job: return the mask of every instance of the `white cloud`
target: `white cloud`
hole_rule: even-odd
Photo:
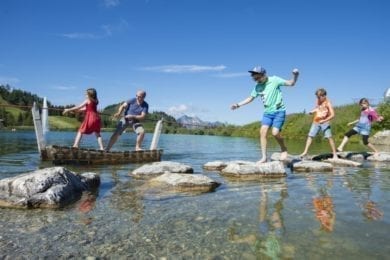
[[[128,26],[127,20],[121,19],[120,20],[117,24],[109,24],[103,25],[100,27],[101,31],[100,33],[79,33],[81,32],[68,33],[58,34],[62,37],[70,39],[79,39],[83,40],[96,39],[100,39],[112,36],[114,33],[124,31]]]
[[[187,112],[188,112],[189,108],[188,106],[184,104],[179,104],[181,105],[169,107],[167,111],[167,114],[171,115],[175,117],[179,117]]]
[[[158,66],[146,67],[142,70],[153,71],[168,73],[190,73],[198,72],[219,71],[223,71],[227,67],[223,65],[214,66],[210,66],[192,65],[165,65],[161,66]]]
[[[7,84],[10,85],[19,83],[20,81],[19,79],[14,77],[0,76],[0,84],[5,85]]]
[[[109,8],[118,6],[120,4],[120,0],[104,0],[103,2],[104,6]]]
[[[116,24],[110,24],[101,26],[101,27],[103,31],[105,36],[110,36],[114,33],[116,32],[120,32],[124,30],[128,27],[128,24],[126,20],[122,19]]]
[[[89,33],[64,33],[66,34],[61,34],[59,35],[65,38],[72,39],[97,39],[102,37],[95,34]]]
[[[75,86],[71,86],[58,85],[53,87],[52,88],[56,90],[62,90],[64,91],[73,90],[77,88]]]
[[[222,78],[231,78],[240,77],[247,76],[250,74],[246,73],[239,72],[237,73],[223,73],[215,75],[215,77]]]

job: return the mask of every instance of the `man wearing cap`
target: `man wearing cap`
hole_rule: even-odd
[[[280,159],[285,160],[287,156],[287,148],[284,143],[284,141],[280,133],[285,120],[286,112],[285,104],[284,104],[280,87],[283,86],[294,86],[298,78],[299,74],[298,68],[292,71],[293,78],[288,81],[277,76],[273,76],[267,77],[265,69],[259,66],[257,66],[249,71],[254,81],[258,83],[253,89],[249,97],[242,101],[231,106],[231,109],[234,110],[253,101],[258,95],[262,100],[265,108],[261,123],[262,125],[260,129],[260,138],[262,157],[258,163],[263,163],[267,161],[266,151],[267,141],[266,137],[269,128],[272,127],[272,133],[281,148],[281,154]]]

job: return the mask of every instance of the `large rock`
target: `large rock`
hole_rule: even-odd
[[[43,169],[13,177],[0,180],[0,206],[6,207],[29,208],[59,208],[71,203],[79,199],[84,191],[89,191],[97,188],[100,183],[100,177],[94,173],[84,173],[80,175],[74,173],[63,167],[52,167]]]
[[[164,161],[160,162],[156,162],[148,164],[146,164],[136,169],[130,173],[130,175],[136,178],[148,178],[155,177],[161,175],[165,173],[193,173],[193,169],[191,166],[184,164],[176,162],[167,161]]]
[[[375,155],[372,155],[368,157],[367,156],[367,160],[371,161],[386,162],[390,162],[390,153],[388,152],[379,152]]]
[[[222,175],[229,177],[241,178],[246,179],[272,178],[279,177],[286,177],[286,171],[283,163],[279,161],[270,162],[259,164],[254,163],[250,164],[242,164],[232,163],[227,165],[221,172]]]
[[[204,169],[210,171],[220,171],[225,168],[228,164],[234,164],[245,165],[249,165],[253,164],[253,162],[241,160],[233,160],[235,161],[230,161],[226,162],[222,161],[216,161],[208,162],[205,164],[203,166]]]
[[[293,171],[300,172],[322,172],[333,171],[333,167],[331,163],[314,161],[301,161],[297,162],[292,165]]]
[[[150,179],[150,184],[166,186],[169,189],[173,189],[178,191],[203,192],[210,192],[215,190],[221,184],[204,175],[198,174],[188,174],[170,173],[166,173],[162,175],[151,180]]]
[[[333,164],[331,165],[342,166],[349,167],[347,166],[356,167],[361,167],[362,165],[362,163],[353,161],[351,160],[337,158],[339,159],[335,159],[331,158],[324,161]]]
[[[370,138],[370,142],[375,145],[377,145],[390,146],[390,130],[383,130],[385,131],[380,131],[376,133],[376,134],[371,137]]]

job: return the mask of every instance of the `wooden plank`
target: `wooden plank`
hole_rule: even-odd
[[[52,161],[55,165],[66,164],[110,164],[133,163],[140,163],[147,162],[160,161],[163,150],[153,150],[131,151],[110,151],[110,152],[91,149],[80,148],[76,148],[64,146],[51,145],[53,146],[47,146],[41,154],[42,160],[47,161]]]

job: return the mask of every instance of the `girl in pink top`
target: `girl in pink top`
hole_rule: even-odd
[[[358,134],[362,135],[362,139],[365,146],[366,145],[376,154],[378,152],[374,145],[368,142],[368,140],[371,128],[372,122],[379,121],[379,122],[383,120],[383,117],[379,115],[372,107],[370,107],[368,99],[362,98],[359,102],[361,109],[360,119],[351,122],[347,124],[350,125],[357,124],[351,130],[346,133],[341,144],[337,149],[339,151],[343,151],[344,146],[345,146],[349,139],[353,135]]]

